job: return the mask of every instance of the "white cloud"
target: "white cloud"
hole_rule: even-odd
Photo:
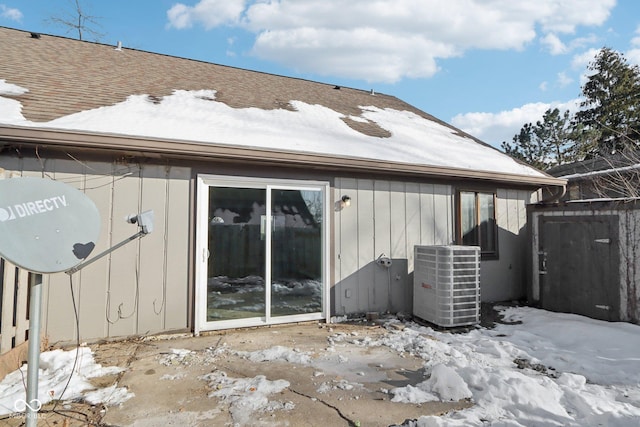
[[[21,21],[23,16],[22,12],[18,9],[14,8],[10,8],[3,4],[0,4],[0,18],[6,18],[13,21],[20,22]]]
[[[573,69],[585,69],[589,64],[589,63],[593,61],[600,50],[600,49],[593,48],[579,54],[574,55],[571,64]]]
[[[626,52],[626,57],[629,63],[635,65],[639,65],[640,67],[640,48],[634,48]]]
[[[542,81],[544,82],[540,83],[539,88],[541,91],[546,91],[548,88],[548,83],[547,81]]]
[[[576,99],[567,102],[539,103],[531,103],[506,111],[501,111],[496,113],[482,112],[474,112],[456,115],[451,121],[453,125],[478,138],[498,148],[503,141],[511,141],[514,135],[518,133],[524,124],[529,123],[533,123],[542,119],[544,112],[550,108],[557,108],[562,112],[566,110],[573,112],[577,111],[580,100]]]
[[[552,55],[557,55],[566,53],[568,50],[567,46],[553,33],[550,33],[541,38],[541,42],[548,47],[549,50]]]
[[[200,0],[193,7],[180,3],[173,6],[167,13],[170,27],[180,29],[200,25],[207,29],[224,25],[237,26],[254,33],[256,37],[252,52],[255,56],[278,62],[305,72],[384,82],[394,82],[406,77],[429,77],[438,71],[437,60],[463,55],[465,51],[475,49],[522,50],[538,36],[536,29],[540,28],[546,36],[542,42],[558,50],[564,45],[556,34],[571,34],[580,26],[601,25],[608,17],[616,0],[586,0],[566,2],[551,0],[417,0],[283,0],[276,1],[256,0]]]
[[[593,43],[597,41],[597,37],[595,35],[591,35],[584,37],[575,38],[566,43],[562,42],[556,34],[552,33],[549,33],[541,38],[541,43],[546,46],[551,54],[554,55],[565,54]]]
[[[568,77],[566,73],[565,72],[561,72],[557,74],[557,81],[559,86],[561,87],[565,87],[572,83],[573,83],[574,80],[572,78]]]
[[[627,51],[625,56],[628,60],[630,64],[640,65],[640,27],[639,25],[635,32],[638,35],[630,41],[631,49]]]
[[[197,24],[203,25],[205,29],[211,29],[223,25],[230,25],[237,24],[245,8],[245,0],[200,0],[194,7],[179,3],[175,4],[167,12],[167,16],[169,21],[168,26],[178,29],[190,28]]]

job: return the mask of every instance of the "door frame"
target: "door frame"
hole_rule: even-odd
[[[328,323],[330,316],[330,220],[330,183],[325,181],[281,179],[227,176],[223,175],[198,174],[197,178],[195,210],[196,208],[195,253],[194,331],[195,336],[202,331],[247,327],[252,327],[323,319]],[[322,274],[322,312],[283,316],[270,316],[270,299],[271,291],[269,283],[265,283],[265,316],[242,319],[207,321],[208,237],[208,219],[209,191],[210,186],[253,188],[264,188],[267,194],[267,205],[266,212],[267,220],[271,218],[271,189],[278,189],[296,190],[307,189],[321,190],[323,195],[322,262],[321,268]],[[267,236],[266,259],[266,278],[270,277],[271,261],[271,227],[266,227]]]

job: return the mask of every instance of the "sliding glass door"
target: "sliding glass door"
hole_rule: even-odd
[[[208,226],[207,295],[207,321],[227,320],[266,316],[264,299],[266,272],[265,264],[266,244],[264,236],[264,224],[266,200],[266,193],[264,189],[224,187],[210,186],[208,193],[209,202],[208,217]]]
[[[198,249],[196,303],[197,328],[202,330],[288,322],[325,318],[328,309],[327,284],[327,183],[241,179],[231,179],[227,177],[200,176],[198,187]]]
[[[318,312],[322,311],[323,276],[322,272],[323,262],[322,254],[323,246],[323,190],[271,189],[271,196],[271,296],[271,316],[282,316]]]

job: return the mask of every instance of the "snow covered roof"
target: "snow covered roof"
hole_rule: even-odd
[[[135,146],[138,140],[181,143],[195,150],[212,153],[220,148],[261,150],[266,153],[287,153],[293,155],[311,155],[315,160],[325,157],[347,159],[355,164],[388,165],[390,170],[396,169],[461,177],[494,177],[498,180],[540,185],[563,185],[563,181],[521,163],[465,133],[392,96],[304,80],[251,71],[131,49],[44,35],[35,39],[27,32],[0,27],[0,43],[3,47],[0,69],[0,140],[14,134],[17,129],[62,131],[71,146],[75,134],[116,135],[115,144]]]

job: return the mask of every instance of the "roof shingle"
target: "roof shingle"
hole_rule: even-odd
[[[216,89],[216,100],[234,108],[291,109],[289,102],[293,100],[322,105],[345,115],[360,116],[362,105],[411,111],[428,119],[448,125],[392,96],[344,87],[336,89],[334,85],[275,75],[126,48],[118,49],[113,46],[47,35],[32,39],[29,32],[0,27],[0,39],[2,43],[2,60],[0,64],[0,77],[8,82],[29,89],[27,93],[13,97],[22,103],[24,118],[36,122],[46,122],[67,115],[104,106],[114,105],[125,100],[128,96],[145,94],[159,99],[177,90],[191,90]],[[373,122],[365,123],[345,119],[346,123],[355,130],[371,136],[386,137],[389,133]]]

